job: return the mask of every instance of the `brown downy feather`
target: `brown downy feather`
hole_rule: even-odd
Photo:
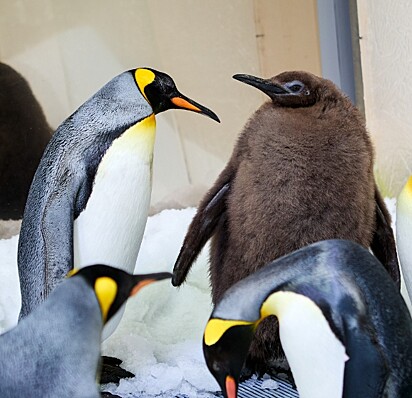
[[[27,81],[17,72],[12,67],[0,62],[0,187],[0,220],[18,220],[22,218],[23,212],[31,182],[43,152],[51,136],[52,130],[48,124],[40,105],[34,96]]]
[[[324,239],[339,238],[352,240],[366,247],[371,245],[376,226],[375,182],[373,172],[374,151],[363,117],[346,96],[331,82],[305,72],[287,72],[266,81],[284,88],[288,82],[299,81],[305,85],[301,95],[275,95],[270,93],[271,100],[263,104],[249,119],[240,136],[227,165],[199,206],[197,214],[191,224],[175,269],[179,268],[179,262],[185,261],[183,252],[195,237],[202,234],[203,225],[198,224],[214,198],[225,183],[229,186],[223,203],[215,207],[216,224],[213,229],[210,264],[210,273],[213,301],[217,303],[228,288],[269,262],[306,245]],[[250,351],[247,364],[254,370],[267,371],[271,364],[282,356],[274,320],[265,320],[259,327]]]

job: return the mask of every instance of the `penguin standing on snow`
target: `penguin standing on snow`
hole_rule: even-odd
[[[229,287],[274,259],[319,240],[337,238],[352,240],[372,249],[399,286],[399,270],[390,217],[375,184],[373,172],[373,149],[363,118],[347,97],[331,82],[305,72],[285,72],[268,80],[246,75],[235,75],[235,79],[255,87],[267,94],[271,100],[263,104],[249,120],[240,136],[228,163],[213,186],[202,200],[190,225],[174,268],[172,283],[177,286],[183,283],[191,265],[208,239],[212,237],[210,267],[213,302],[217,303]],[[274,332],[275,322],[266,319],[260,326],[252,346],[247,366],[250,370],[267,371],[269,365],[281,366],[282,353]]]
[[[412,231],[412,177],[410,177],[398,197],[396,204],[396,224],[397,246],[400,264],[405,283],[409,297],[412,298],[412,257],[411,253]]]
[[[167,74],[146,68],[140,68],[122,73],[109,82],[60,125],[46,149],[34,178],[26,205],[19,242],[18,264],[22,296],[22,305],[20,317],[25,317],[40,303],[44,300],[72,266],[79,267],[94,263],[105,263],[133,273],[148,214],[151,191],[153,149],[155,137],[155,114],[171,109],[185,109],[206,115],[215,120],[220,121],[213,112],[179,93],[173,81]],[[121,317],[120,311],[117,316],[105,330],[105,338],[115,329]]]
[[[412,319],[398,289],[377,259],[364,248],[353,242],[342,240],[329,240],[313,244],[274,261],[230,288],[215,307],[205,329],[203,343],[205,358],[209,369],[220,385],[225,397],[233,398],[237,396],[238,379],[257,325],[268,316],[274,315],[279,319],[280,339],[290,365],[300,398],[408,398],[412,396]]]
[[[158,273],[142,275],[131,275],[119,269],[101,265],[93,265],[81,269],[65,280],[51,293],[48,299],[26,317],[13,329],[0,336],[0,395],[4,398],[31,397],[100,397],[99,389],[97,384],[100,356],[101,335],[103,326],[119,309],[128,298],[137,293],[139,289],[155,281],[172,277],[170,273]]]

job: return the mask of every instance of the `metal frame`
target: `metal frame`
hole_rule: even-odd
[[[361,110],[363,110],[363,94],[359,44],[359,34],[357,16],[357,9],[356,0],[318,0],[317,3],[321,58],[322,72],[323,77],[330,79],[342,89]]]

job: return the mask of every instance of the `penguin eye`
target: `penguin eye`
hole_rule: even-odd
[[[296,94],[301,92],[305,86],[302,82],[295,80],[285,84],[285,86],[290,92],[291,93]]]
[[[289,87],[291,91],[296,92],[300,91],[301,87],[300,85],[294,84],[296,85],[291,85],[293,86]]]
[[[292,82],[286,85],[289,90],[293,93],[297,93],[301,91],[302,90],[304,85],[302,83],[295,81]]]

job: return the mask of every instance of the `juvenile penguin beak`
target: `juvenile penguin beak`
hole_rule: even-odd
[[[135,284],[132,290],[131,291],[130,296],[134,296],[136,294],[144,287],[152,283],[160,280],[169,279],[172,277],[172,274],[167,272],[163,272],[161,273],[155,273],[149,274],[135,275]]]
[[[235,74],[233,78],[244,83],[252,86],[260,90],[269,96],[285,94],[288,94],[289,92],[279,85],[262,78],[257,77],[249,75],[241,74]]]
[[[185,96],[179,93],[177,95],[171,98],[171,101],[176,108],[184,109],[196,112],[207,116],[216,121],[220,123],[220,121],[217,115],[209,109],[199,104]]]

